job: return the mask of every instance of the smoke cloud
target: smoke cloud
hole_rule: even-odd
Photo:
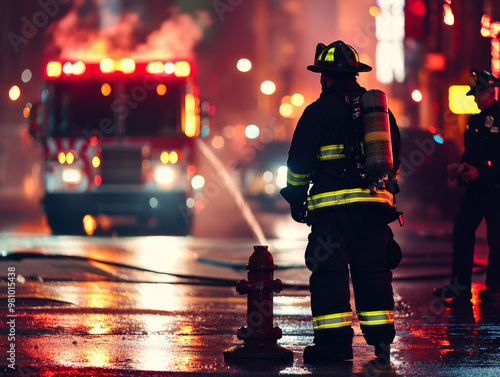
[[[168,7],[168,16],[156,30],[148,30],[148,23],[142,21],[139,14],[133,11],[121,9],[116,0],[91,0],[91,8],[88,0],[78,0],[73,3],[73,7],[64,17],[52,24],[49,30],[52,37],[53,47],[60,51],[59,58],[73,60],[99,61],[107,56],[116,59],[127,57],[142,60],[160,59],[165,60],[173,58],[188,59],[193,57],[195,45],[203,38],[204,29],[211,25],[212,20],[209,13],[205,11],[198,11],[193,15],[179,12],[177,7]]]

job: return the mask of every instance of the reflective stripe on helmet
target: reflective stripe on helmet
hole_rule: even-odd
[[[333,62],[336,61],[335,56],[335,47],[330,45],[331,46],[328,46],[322,51],[318,57],[317,61],[329,61]],[[340,47],[339,48],[338,54],[343,53],[346,57],[346,59],[348,55],[348,51],[343,51],[344,49],[349,50],[352,54],[353,55],[348,57],[353,58],[355,63],[359,63],[359,56],[357,52],[352,46],[345,44],[336,44]]]
[[[327,46],[321,43],[317,44],[315,55],[315,64],[307,67],[307,69],[316,72],[367,72],[372,70],[371,67],[359,61],[359,55],[353,47],[344,43],[345,42],[339,40],[339,41],[334,42]]]
[[[373,194],[371,194],[369,189],[354,188],[356,189],[347,189],[327,192],[311,196],[307,198],[307,206],[309,211],[327,206],[340,205],[356,202],[372,202],[385,203],[391,206],[393,205],[393,195],[389,192],[385,190],[378,190]]]
[[[373,325],[390,324],[394,323],[394,312],[391,310],[385,310],[379,311],[357,312],[359,320],[360,325]]]
[[[335,61],[334,55],[335,49],[335,47],[331,47],[330,49],[324,49],[321,53],[318,58],[318,60],[327,61]],[[325,54],[326,51],[326,56]],[[325,55],[324,57],[322,56]]]
[[[289,185],[296,186],[309,185],[310,181],[309,177],[310,177],[311,173],[305,174],[300,174],[294,173],[289,169],[288,168],[287,175],[287,182]]]
[[[350,326],[352,321],[351,320],[352,312],[345,312],[343,313],[337,313],[323,316],[313,317],[313,326],[314,330],[319,330],[324,329],[341,327],[346,326]]]

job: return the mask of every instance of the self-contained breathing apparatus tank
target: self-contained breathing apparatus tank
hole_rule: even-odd
[[[393,167],[393,162],[390,126],[387,98],[384,92],[380,90],[372,89],[364,93],[360,99],[364,139],[364,158],[365,162],[364,167],[366,172],[370,190],[374,192],[379,188],[384,188],[388,179],[388,175]]]

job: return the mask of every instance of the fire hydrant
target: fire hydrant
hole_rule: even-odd
[[[224,355],[225,359],[252,359],[256,358],[273,359],[289,359],[293,361],[293,352],[277,345],[277,340],[283,336],[280,327],[273,327],[273,292],[277,293],[283,290],[283,284],[279,279],[273,280],[273,271],[277,268],[267,246],[254,246],[254,250],[246,267],[248,271],[248,279],[239,281],[236,286],[237,293],[248,295],[247,304],[247,327],[240,328],[237,332],[238,339],[243,340],[244,344],[225,351]]]

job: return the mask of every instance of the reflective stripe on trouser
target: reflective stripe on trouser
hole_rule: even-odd
[[[371,311],[357,312],[358,317],[360,325],[373,325],[394,324],[394,312],[391,310],[380,310],[378,311]]]
[[[313,326],[315,332],[319,330],[335,328],[347,326],[351,326],[351,320],[352,312],[345,312],[343,313],[337,313],[323,316],[313,317]]]
[[[383,220],[384,206],[337,206],[335,210],[313,211],[311,228],[311,232],[305,255],[305,263],[311,271],[310,283],[312,315],[314,319],[336,313],[351,312],[350,276],[354,293],[356,309],[361,313],[394,310],[394,300],[392,286],[392,272],[384,261],[385,224]],[[339,347],[352,342],[352,326],[340,327],[314,330],[315,342],[326,344],[335,344]],[[369,344],[391,344],[395,336],[394,323],[375,325],[362,325],[363,335]]]
[[[392,208],[393,202],[393,195],[389,192],[385,190],[378,190],[373,194],[371,194],[369,189],[353,188],[355,189],[347,189],[327,192],[311,196],[307,198],[307,207],[309,211],[328,206],[340,205],[358,202],[360,203],[365,202],[371,202],[384,203],[389,204]]]

